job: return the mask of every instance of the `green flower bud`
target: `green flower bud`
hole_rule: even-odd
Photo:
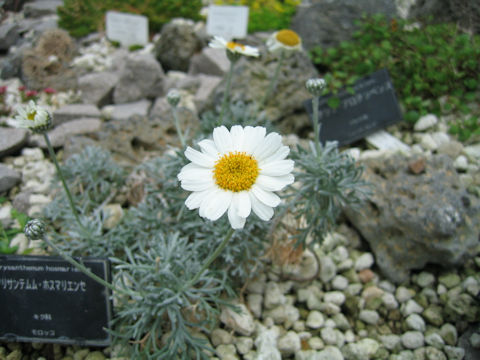
[[[305,85],[310,94],[314,96],[320,96],[327,85],[325,80],[322,78],[312,78],[307,80]]]
[[[180,101],[181,100],[181,96],[179,92],[175,89],[172,89],[168,91],[167,96],[167,101],[172,107],[176,107]]]
[[[29,221],[28,221],[26,225],[25,224],[24,232],[26,236],[29,240],[38,240],[43,238],[45,231],[45,226],[44,222],[38,219],[34,219]]]

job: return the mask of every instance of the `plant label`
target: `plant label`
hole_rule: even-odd
[[[104,330],[109,328],[112,315],[110,295],[108,289],[82,273],[66,261],[58,257],[40,256],[30,256],[0,255],[0,308],[3,309],[0,324],[0,340],[70,344],[74,344],[82,346],[108,346],[111,342],[110,335]],[[110,281],[110,271],[107,259],[90,258],[75,258],[101,278]]]
[[[109,40],[119,42],[122,46],[145,45],[148,43],[148,21],[147,17],[139,15],[112,11],[108,11],[106,14],[106,35]]]
[[[208,9],[207,25],[207,34],[214,36],[220,36],[228,40],[235,38],[245,38],[247,34],[249,8],[245,6],[224,6],[210,5]]]
[[[341,89],[337,95],[340,101],[338,107],[332,108],[327,104],[332,95],[322,96],[319,100],[320,139],[322,143],[326,141],[338,141],[339,146],[348,145],[369,135],[381,129],[385,128],[402,120],[402,116],[393,85],[386,69],[382,69],[359,80],[353,85],[354,93],[349,92],[345,89]],[[312,119],[312,100],[308,100],[304,104],[308,113]]]

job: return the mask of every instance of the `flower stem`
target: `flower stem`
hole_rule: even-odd
[[[320,134],[319,113],[319,98],[318,96],[314,96],[312,101],[313,113],[312,118],[313,122],[314,134],[314,139],[315,147],[317,154],[315,155],[319,156],[320,152]]]
[[[43,236],[43,240],[46,244],[52,248],[65,260],[75,267],[80,271],[95,281],[115,292],[122,293],[122,294],[131,296],[135,294],[133,294],[125,290],[116,288],[116,287],[93,273],[86,267],[82,264],[75,260],[69,255],[54,244],[45,236]]]
[[[236,63],[234,61],[230,60],[230,66],[229,70],[227,74],[226,83],[226,85],[223,98],[220,116],[219,121],[220,119],[220,121],[218,125],[222,125],[224,116],[229,99],[231,83],[231,79],[233,74],[234,63]]]
[[[50,141],[47,133],[46,132],[43,134],[51,158],[54,163],[59,177],[61,181],[67,196],[72,212],[78,224],[82,230],[89,234],[91,233],[85,228],[81,222],[77,211],[71,194],[59,165],[54,151]]]
[[[234,232],[234,228],[231,228],[220,245],[219,246],[210,256],[206,261],[200,270],[194,277],[193,279],[188,282],[184,288],[184,289],[196,283],[203,273],[220,254],[223,250],[232,236]]]
[[[176,107],[172,107],[172,111],[174,119],[176,129],[177,133],[178,136],[182,146],[182,148],[185,148],[186,142],[185,144],[185,139],[182,132],[178,116],[178,112]]]
[[[285,52],[281,50],[279,60],[273,76],[269,84],[269,86],[267,91],[261,101],[260,104],[259,108],[262,108],[265,104],[269,97],[271,96],[275,89],[277,84],[280,70],[281,66],[282,68],[283,61],[285,57]]]

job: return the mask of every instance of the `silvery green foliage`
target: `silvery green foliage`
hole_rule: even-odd
[[[202,331],[210,331],[218,316],[218,310],[224,303],[220,296],[225,293],[233,295],[226,282],[226,274],[206,272],[201,276],[196,285],[189,282],[201,268],[203,259],[198,257],[200,244],[170,232],[168,236],[161,232],[152,234],[148,245],[142,244],[133,252],[127,247],[125,260],[117,258],[112,260],[116,265],[116,284],[139,293],[138,298],[120,299],[116,314],[114,334],[127,350],[129,356],[133,359],[210,359],[207,353],[213,351],[199,335]]]
[[[51,220],[54,226],[61,230],[49,234],[58,245],[67,252],[77,256],[83,255],[110,256],[114,254],[117,247],[121,247],[118,241],[105,234],[103,228],[103,214],[102,209],[120,190],[126,180],[126,172],[114,162],[107,150],[97,147],[87,147],[80,153],[74,155],[68,159],[62,169],[65,179],[72,194],[83,228],[78,225],[69,206],[68,201],[63,189],[59,191],[54,199],[44,210],[45,217]],[[57,182],[60,190],[61,188],[59,182]]]
[[[310,149],[305,149],[300,146],[290,154],[296,164],[295,180],[298,186],[289,193],[289,203],[295,216],[305,220],[305,227],[298,229],[297,244],[306,244],[307,236],[311,234],[314,241],[320,242],[335,223],[343,207],[347,206],[354,207],[359,206],[370,193],[370,189],[368,185],[361,177],[363,173],[363,167],[358,165],[351,156],[338,150],[337,142],[326,142],[326,145],[319,145],[318,151],[314,144],[310,142]]]

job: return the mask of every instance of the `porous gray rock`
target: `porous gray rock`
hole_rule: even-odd
[[[314,0],[308,3],[298,7],[295,15],[292,19],[291,28],[301,36],[303,45],[306,49],[310,49],[316,46],[320,46],[326,48],[338,45],[342,41],[349,40],[356,29],[354,22],[361,18],[362,14],[383,14],[389,18],[398,15],[394,2],[389,0],[366,0],[362,1],[350,0]]]
[[[5,165],[1,164],[0,165],[0,193],[5,192],[9,190],[18,183],[21,179],[21,175],[16,171]]]
[[[78,87],[82,94],[82,102],[89,104],[94,104],[99,107],[109,104],[113,102],[113,90],[119,79],[118,74],[113,72],[100,72],[96,73],[92,73],[81,76],[78,81]]]
[[[0,127],[0,158],[7,155],[12,154],[21,149],[26,142],[28,137],[28,130],[24,129],[10,128],[6,128]]]
[[[41,1],[35,1],[26,3],[23,8],[24,16],[27,18],[37,18],[49,15],[57,14],[57,8],[63,5],[63,0],[43,0]]]
[[[88,118],[82,118],[63,123],[52,130],[48,133],[52,147],[62,147],[68,139],[73,136],[78,135],[95,133],[100,130],[102,123],[100,119]],[[29,140],[29,146],[47,148],[43,135],[33,135]]]
[[[368,242],[376,258],[376,263],[385,275],[392,281],[399,283],[406,280],[411,269],[421,269],[428,263],[450,266],[460,265],[474,253],[473,249],[478,245],[480,228],[480,206],[477,199],[469,195],[462,186],[450,158],[444,155],[435,155],[425,160],[425,171],[419,175],[409,171],[409,165],[419,159],[397,155],[364,160],[365,168],[364,178],[373,185],[374,193],[359,211],[345,208],[345,214]]]
[[[284,60],[280,69],[276,88],[265,104],[265,114],[269,120],[276,124],[282,133],[301,133],[311,128],[311,122],[302,104],[312,97],[305,88],[305,82],[310,78],[318,76],[318,72],[312,64],[306,52],[301,51],[293,54]],[[232,102],[259,103],[266,94],[278,63],[278,56],[267,54],[258,59],[242,57],[235,65],[231,83],[230,97]],[[217,87],[212,97],[213,106],[217,107],[221,106],[226,81],[222,81]]]
[[[221,49],[216,49],[208,47],[204,47],[201,52],[196,54],[191,58],[188,73],[192,75],[203,74],[218,76],[222,76],[228,71],[230,64],[225,51]]]
[[[180,18],[176,18],[163,26],[162,29],[160,38],[156,44],[154,51],[158,60],[166,71],[173,70],[188,71],[190,60],[194,54],[202,49],[203,45],[202,40],[198,37],[195,24],[192,20]]]
[[[151,104],[149,100],[144,99],[139,101],[123,104],[112,105],[112,110],[110,115],[112,120],[126,120],[132,116],[136,115],[146,117],[148,114]]]
[[[131,53],[126,56],[125,61],[120,74],[120,78],[114,90],[113,97],[114,104],[118,104],[132,102],[146,98],[154,98],[162,95],[164,91],[163,86],[164,76],[164,72],[161,66],[155,58],[151,54]]]
[[[0,25],[0,50],[3,51],[7,51],[10,47],[16,43],[20,36],[19,31],[19,26],[15,23],[4,23]]]
[[[66,122],[81,118],[99,118],[101,115],[100,110],[95,105],[91,104],[67,104],[53,111],[53,121],[54,125],[58,125]]]

